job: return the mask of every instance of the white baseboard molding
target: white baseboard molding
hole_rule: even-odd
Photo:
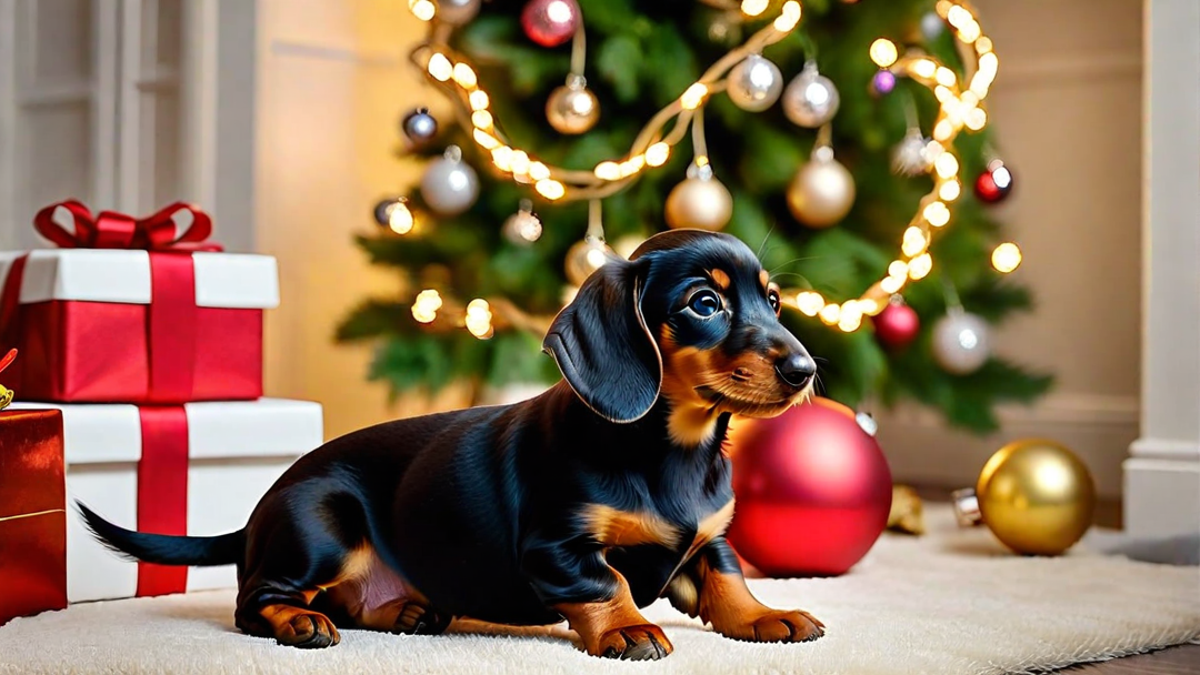
[[[1200,461],[1135,456],[1124,461],[1124,530],[1133,537],[1154,537],[1200,533]]]
[[[972,486],[987,459],[1006,442],[1022,438],[1039,437],[1058,441],[1073,449],[1090,468],[1101,497],[1115,498],[1121,496],[1123,483],[1121,466],[1139,433],[1139,411],[1136,397],[1101,396],[1078,394],[1055,394],[1047,397],[1035,407],[1005,407],[997,412],[1003,426],[999,432],[983,437],[948,429],[938,414],[928,410],[902,406],[893,411],[879,411],[874,415],[879,424],[878,437],[891,466],[894,479],[898,482],[964,487]]]

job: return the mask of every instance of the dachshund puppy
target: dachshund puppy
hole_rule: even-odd
[[[538,397],[513,405],[481,407],[384,423],[338,438],[298,460],[263,497],[243,530],[215,537],[177,537],[133,532],[113,525],[79,505],[93,532],[115,550],[144,561],[172,565],[238,565],[237,626],[244,632],[301,648],[326,647],[339,642],[337,626],[416,634],[440,634],[454,616],[513,625],[544,625],[566,620],[592,656],[657,660],[674,649],[663,632],[638,611],[661,597],[729,638],[761,642],[801,642],[821,637],[824,625],[803,611],[771,609],[752,597],[743,579],[736,556],[722,536],[734,512],[730,462],[721,449],[731,415],[766,417],[779,414],[810,392],[816,365],[799,341],[779,323],[780,296],[752,252],[735,237],[717,233],[674,229],[648,239],[629,260],[613,259],[592,275],[552,323],[543,347],[556,360],[564,379]]]

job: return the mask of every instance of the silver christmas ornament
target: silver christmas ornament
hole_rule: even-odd
[[[927,40],[933,40],[939,37],[945,31],[945,24],[942,18],[934,11],[930,11],[923,15],[920,21],[920,31]]]
[[[436,17],[443,22],[457,26],[464,25],[473,19],[479,12],[481,0],[437,0],[437,10]]]
[[[422,146],[430,142],[436,137],[438,130],[438,124],[427,108],[422,107],[409,112],[402,121],[402,129],[406,137],[411,141],[414,146]]]
[[[503,233],[508,240],[519,245],[526,246],[538,240],[542,234],[543,228],[541,221],[532,211],[532,202],[528,200],[521,200],[519,211],[507,219],[503,227]]]
[[[928,172],[932,164],[927,147],[930,140],[923,136],[919,129],[909,129],[905,137],[894,147],[891,156],[891,165],[893,172],[901,175],[912,176],[920,175]]]
[[[799,126],[810,128],[819,127],[829,122],[835,115],[840,105],[840,96],[832,81],[820,74],[815,62],[809,61],[803,69],[788,85],[783,94],[782,107],[788,119]]]
[[[765,110],[778,100],[783,87],[782,73],[774,63],[758,54],[751,54],[730,71],[727,81],[727,93],[733,103],[743,110],[754,112]]]
[[[948,314],[935,323],[932,333],[932,353],[936,362],[947,372],[958,375],[965,375],[977,371],[990,357],[990,332],[988,324],[978,316],[959,309],[951,309]]]
[[[462,159],[460,147],[452,145],[446,151],[443,157],[432,161],[427,167],[420,184],[420,192],[423,199],[430,208],[442,216],[458,215],[471,207],[477,199],[479,192],[479,182],[476,172]]]

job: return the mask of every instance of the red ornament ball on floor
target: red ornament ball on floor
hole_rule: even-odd
[[[737,502],[727,539],[743,559],[766,575],[780,577],[841,575],[864,557],[885,529],[892,499],[892,480],[888,464],[875,438],[860,426],[852,409],[828,399],[816,398],[775,418],[740,422],[732,442],[733,486]]]
[[[571,39],[577,30],[580,20],[580,8],[575,0],[529,0],[521,14],[521,23],[524,31],[531,40],[544,47],[556,47],[565,43]]]
[[[916,312],[910,307],[902,302],[890,302],[880,313],[873,318],[876,338],[880,344],[886,348],[894,350],[902,349],[912,342],[918,335],[920,326],[919,318]]]

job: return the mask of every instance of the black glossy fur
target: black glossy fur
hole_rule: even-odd
[[[649,239],[629,261],[613,260],[586,282],[573,302],[558,315],[544,343],[566,378],[538,397],[512,405],[481,407],[384,423],[338,438],[297,461],[261,500],[243,531],[212,538],[172,537],[132,532],[113,525],[79,505],[95,533],[115,549],[146,561],[179,565],[237,564],[239,577],[238,625],[250,633],[265,634],[259,611],[272,604],[304,606],[340,616],[315,590],[340,577],[349,552],[368,544],[383,562],[428,599],[433,619],[416,632],[437,632],[453,616],[510,624],[545,624],[561,621],[560,604],[603,602],[616,593],[615,570],[626,579],[637,607],[663,597],[673,576],[692,573],[700,560],[724,574],[740,575],[737,560],[719,532],[687,558],[699,522],[731,502],[730,463],[721,448],[731,413],[778,414],[806,392],[815,368],[801,344],[777,322],[777,303],[751,250],[730,235],[674,230]],[[662,385],[681,349],[721,363],[753,357],[763,364],[743,399],[737,377],[690,387],[708,414],[694,443],[675,438],[670,417],[687,402],[672,399]],[[598,540],[579,515],[587,505],[603,505],[623,512],[650,513],[683,533],[676,545],[613,546]],[[706,318],[696,313],[697,289],[718,294],[722,310]],[[714,268],[731,278],[727,290],[714,289]]]

